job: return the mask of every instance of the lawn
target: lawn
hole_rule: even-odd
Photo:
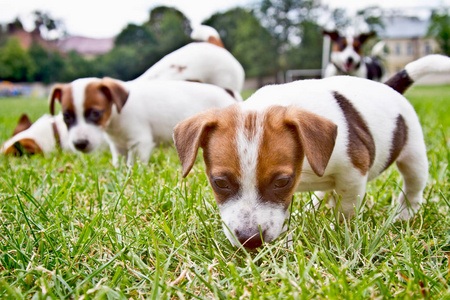
[[[449,189],[450,131],[450,85],[435,87],[414,87],[406,94],[417,110],[424,129],[430,165],[429,180],[424,195],[426,202],[416,216],[408,222],[393,222],[395,199],[401,188],[401,178],[394,166],[368,185],[364,206],[359,207],[360,214],[349,222],[331,229],[336,216],[328,206],[322,206],[316,213],[302,210],[309,201],[309,193],[297,194],[291,209],[293,213],[289,223],[289,231],[293,237],[293,244],[286,248],[283,237],[251,253],[231,246],[223,233],[219,214],[204,172],[203,162],[199,159],[188,177],[181,179],[181,167],[173,147],[161,147],[152,153],[151,162],[146,165],[138,163],[128,170],[123,162],[117,170],[111,166],[111,156],[108,152],[83,155],[64,153],[20,158],[0,156],[0,298],[65,299],[156,299],[229,298],[256,299],[284,298],[307,299],[450,299],[450,193]],[[8,139],[21,112],[30,112],[31,119],[35,120],[48,110],[47,99],[0,99],[0,142]]]

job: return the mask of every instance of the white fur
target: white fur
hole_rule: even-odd
[[[242,90],[245,77],[244,69],[234,56],[225,49],[209,43],[203,42],[191,43],[165,56],[139,77],[135,81],[154,79],[187,80],[196,81],[213,84],[225,88],[239,92]],[[181,72],[178,67],[182,68]]]
[[[172,132],[175,125],[180,121],[204,110],[209,108],[229,106],[237,101],[223,89],[213,85],[181,81],[170,81],[160,80],[123,82],[117,79],[117,83],[123,85],[129,92],[129,97],[119,114],[114,106],[105,131],[110,144],[113,157],[113,163],[118,164],[118,154],[127,155],[127,165],[133,164],[136,157],[144,163],[148,162],[151,152],[155,145],[172,141]],[[72,82],[77,119],[77,123],[69,129],[69,142],[74,142],[73,136],[87,139],[92,145],[97,145],[103,133],[103,129],[99,126],[92,125],[85,122],[82,110],[84,99],[79,96],[84,94],[84,89],[87,82],[100,79],[91,78],[81,82]]]
[[[3,153],[16,142],[23,139],[30,139],[34,140],[39,147],[43,152],[43,153],[47,153],[55,151],[57,146],[53,130],[52,123],[55,122],[61,142],[61,146],[63,150],[68,150],[68,136],[66,124],[64,122],[61,114],[56,115],[54,117],[46,113],[37,120],[27,129],[17,134],[11,138],[6,141],[2,146],[0,152]]]
[[[212,27],[205,25],[199,25],[194,27],[190,37],[194,40],[203,41],[208,41],[208,37],[213,37],[220,40],[220,36],[216,29]]]

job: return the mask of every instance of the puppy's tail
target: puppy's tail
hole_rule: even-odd
[[[404,69],[400,71],[391,77],[385,84],[402,94],[416,81],[421,78],[427,75],[435,73],[450,73],[450,58],[447,56],[437,54],[433,54],[421,58],[406,65]]]
[[[219,34],[215,28],[205,25],[200,25],[196,27],[195,26],[191,34],[191,37],[193,40],[207,42],[223,48],[225,48],[223,44]]]

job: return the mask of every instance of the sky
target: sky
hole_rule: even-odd
[[[128,23],[141,24],[148,20],[149,12],[152,8],[161,5],[175,7],[186,15],[191,21],[193,25],[199,24],[217,12],[224,12],[234,7],[254,4],[260,2],[256,0],[124,0],[120,1],[108,0],[78,0],[74,1],[60,0],[0,0],[0,24],[11,22],[17,17],[23,22],[25,29],[30,30],[34,27],[31,18],[33,11],[38,10],[48,13],[52,18],[62,20],[66,31],[72,35],[79,35],[96,38],[106,38],[116,36]],[[427,9],[443,6],[450,7],[450,0],[322,0],[323,3],[335,8],[339,7],[349,9],[350,11],[374,5],[387,8],[393,8],[417,12],[429,11]]]

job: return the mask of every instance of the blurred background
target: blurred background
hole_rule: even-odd
[[[329,50],[324,45],[323,28],[343,30],[351,28],[357,31],[375,31],[378,35],[367,44],[364,52],[369,53],[372,46],[382,39],[386,45],[385,62],[389,73],[396,72],[409,62],[427,54],[436,53],[450,54],[450,0],[395,0],[387,1],[329,0],[317,1],[313,0],[207,1],[152,1],[130,0],[116,4],[112,1],[39,1],[23,0],[19,1],[1,0],[0,25],[0,96],[28,96],[45,97],[52,83],[70,81],[82,77],[98,77],[107,76],[123,80],[135,79],[165,55],[192,41],[189,37],[193,27],[201,23],[217,28],[226,48],[242,63],[246,73],[245,89],[255,89],[265,84],[284,82],[301,78],[319,77]]]

